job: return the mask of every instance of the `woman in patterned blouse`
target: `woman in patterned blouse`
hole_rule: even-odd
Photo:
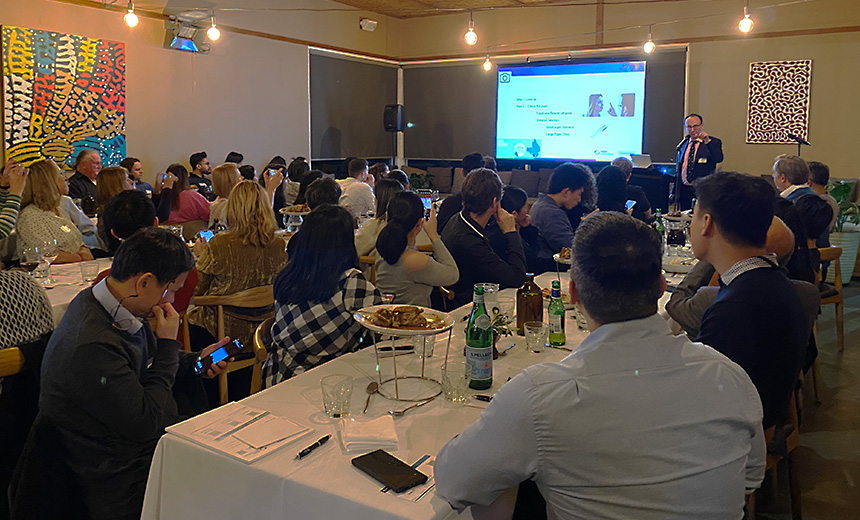
[[[59,254],[53,263],[67,263],[92,260],[93,256],[83,242],[81,233],[71,219],[69,214],[60,206],[61,197],[58,187],[58,176],[63,175],[53,160],[40,160],[30,166],[29,180],[22,194],[22,209],[19,215],[16,228],[18,233],[20,249],[37,246],[46,240],[55,239],[59,249]]]
[[[354,244],[352,216],[344,209],[333,205],[321,205],[304,218],[304,223],[290,241],[290,256],[287,266],[277,277],[274,284],[276,307],[275,322],[272,328],[273,343],[269,348],[270,355],[263,368],[263,386],[270,386],[363,346],[362,328],[353,318],[354,310],[381,303],[380,293],[361,273]]]

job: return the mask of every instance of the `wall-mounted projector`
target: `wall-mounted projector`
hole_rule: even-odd
[[[201,10],[187,11],[170,16],[169,21],[165,22],[166,30],[164,45],[165,48],[194,53],[208,53],[210,49],[210,45],[204,42],[206,35],[206,31],[198,26],[198,23],[209,18],[212,14]]]
[[[365,31],[371,32],[375,31],[378,24],[376,20],[365,18],[360,18],[360,28]]]

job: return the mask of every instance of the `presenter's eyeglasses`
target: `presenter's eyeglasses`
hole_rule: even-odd
[[[700,128],[703,126],[700,124],[697,124],[693,125],[686,125],[687,130],[688,129],[693,129]]]

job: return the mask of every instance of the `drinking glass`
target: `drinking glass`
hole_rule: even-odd
[[[471,378],[471,366],[463,360],[449,360],[446,366],[442,367],[442,389],[445,399],[450,402],[457,404],[462,404],[466,402],[466,394]]]
[[[395,294],[393,293],[382,293],[382,298],[385,304],[392,304],[395,298]]]
[[[428,358],[433,357],[436,335],[417,335],[411,337],[412,346],[419,359]]]
[[[475,285],[475,287],[483,287],[484,291],[484,301],[487,312],[493,317],[500,312],[498,296],[499,290],[499,284],[495,283],[480,283]]]
[[[35,278],[40,278],[44,277],[44,269],[38,269],[43,262],[41,255],[39,253],[38,247],[30,246],[22,249],[20,261],[20,266],[27,271]]]
[[[56,239],[46,239],[38,246],[38,250],[43,260],[47,264],[46,271],[46,279],[44,283],[49,284],[54,282],[51,273],[51,263],[56,259],[59,254],[59,248]]]
[[[574,304],[574,312],[576,320],[577,326],[580,331],[589,332],[588,324],[579,302]]]
[[[184,241],[183,232],[183,226],[181,225],[167,225],[166,224],[165,229],[174,234]]]
[[[544,351],[547,342],[548,328],[547,324],[542,322],[531,321],[524,323],[525,336],[528,350],[534,353],[540,353]]]
[[[80,262],[79,265],[83,284],[90,284],[95,281],[98,275],[99,271],[99,263],[96,261],[89,261],[85,262]]]
[[[296,233],[300,228],[303,222],[302,216],[298,215],[290,215],[286,225],[286,229],[291,233]]]
[[[350,404],[353,390],[354,382],[352,377],[344,375],[331,375],[321,378],[321,385],[324,408],[327,415],[332,418],[340,418],[348,416],[350,412]]]

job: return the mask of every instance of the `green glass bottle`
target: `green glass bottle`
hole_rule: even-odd
[[[665,234],[665,226],[662,215],[661,210],[658,208],[655,215],[655,228],[662,238]]]
[[[549,332],[549,343],[553,346],[560,346],[565,345],[566,341],[565,328],[565,308],[561,296],[560,282],[557,279],[552,281],[551,299],[548,308]]]
[[[492,384],[493,337],[490,317],[485,307],[484,300],[484,291],[482,287],[476,285],[474,289],[473,306],[466,332],[466,361],[471,367],[472,378],[469,386],[473,389],[482,390],[490,388]]]

